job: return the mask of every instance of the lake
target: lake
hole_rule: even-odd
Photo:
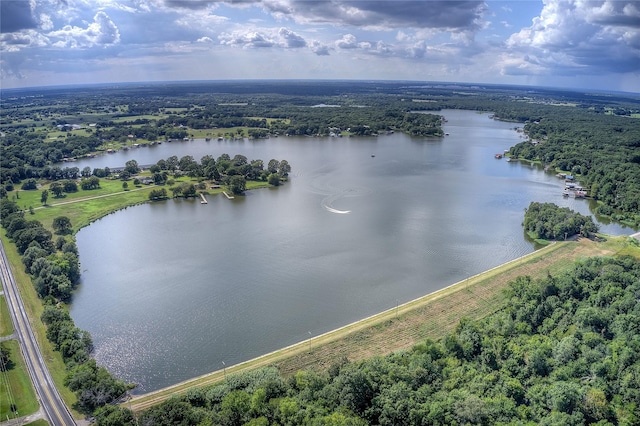
[[[109,215],[77,233],[83,278],[70,310],[77,326],[93,334],[96,360],[120,378],[139,384],[136,393],[148,392],[255,357],[320,334],[426,294],[535,250],[534,243],[526,239],[522,226],[524,211],[531,201],[552,202],[590,215],[588,201],[561,197],[565,182],[537,167],[493,157],[522,140],[514,124],[491,120],[488,115],[469,111],[448,110],[441,112],[448,120],[443,129],[450,135],[438,139],[414,138],[399,133],[368,138],[319,138],[283,137],[252,141],[203,141],[174,142],[107,155],[74,163],[77,167],[122,167],[127,160],[136,159],[139,164],[152,164],[171,155],[195,157],[244,154],[248,159],[286,159],[293,168],[290,181],[278,188],[251,191],[230,201],[222,195],[208,196],[206,205],[196,200],[173,200],[137,206]],[[631,230],[615,224],[601,224],[601,231],[611,234],[631,234]]]

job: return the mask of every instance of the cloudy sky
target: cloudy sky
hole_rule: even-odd
[[[335,0],[233,0],[226,1],[175,0],[0,0],[0,67],[2,88],[71,84],[150,81],[244,79],[374,79],[517,84],[640,92],[640,1],[607,0],[601,1],[562,0],[529,1]]]

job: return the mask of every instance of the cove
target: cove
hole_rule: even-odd
[[[139,384],[136,393],[148,392],[255,357],[352,322],[429,293],[535,250],[534,244],[526,239],[521,226],[525,209],[531,201],[552,202],[590,215],[588,201],[562,198],[563,181],[537,167],[493,157],[522,140],[513,123],[498,122],[474,111],[442,110],[447,120],[444,139],[413,138],[399,133],[367,138],[277,138],[253,141],[203,141],[175,142],[98,157],[73,164],[79,167],[120,167],[130,158],[147,165],[172,155],[191,155],[198,161],[203,155],[241,154],[250,159],[286,159],[294,168],[290,182],[279,188],[251,191],[230,201],[222,195],[208,196],[208,204],[180,199],[135,206],[103,218],[76,234],[83,278],[70,310],[76,325],[93,335],[96,360],[121,379]],[[600,224],[603,232],[616,235],[632,233],[615,224]]]

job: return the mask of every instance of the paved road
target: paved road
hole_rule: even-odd
[[[14,322],[15,332],[20,343],[21,350],[26,363],[43,411],[50,425],[59,426],[66,426],[75,425],[76,423],[58,392],[46,366],[36,340],[18,291],[17,285],[10,269],[4,248],[0,240],[0,274],[4,290],[5,297]]]

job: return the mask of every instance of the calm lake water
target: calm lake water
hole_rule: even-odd
[[[372,138],[275,138],[257,141],[206,141],[176,142],[99,157],[74,164],[80,167],[120,167],[130,158],[147,165],[172,155],[191,155],[198,161],[203,155],[242,154],[250,159],[286,159],[293,166],[292,180],[280,188],[252,191],[231,201],[221,195],[209,196],[206,206],[197,201],[172,200],[129,208],[106,217],[77,233],[83,281],[74,298],[71,314],[77,326],[93,334],[96,360],[125,381],[138,383],[137,393],[151,391],[237,363],[303,340],[395,306],[535,250],[534,244],[526,239],[521,226],[525,209],[531,201],[553,202],[589,215],[588,201],[562,198],[563,181],[537,167],[493,158],[521,140],[512,123],[498,122],[474,111],[442,111],[448,121],[444,128],[450,135],[440,139],[412,138],[399,133]],[[610,234],[629,234],[634,232],[613,223],[600,228]]]

